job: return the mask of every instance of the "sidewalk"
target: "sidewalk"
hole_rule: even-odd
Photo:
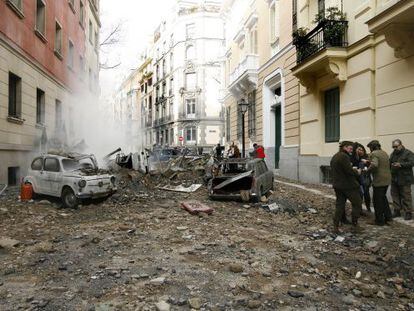
[[[329,199],[335,200],[337,198],[333,195],[326,194],[319,190],[315,189],[299,184],[291,183],[275,179],[275,182],[278,183],[293,187],[318,195],[322,196]],[[394,222],[404,224],[410,226],[414,228],[414,220],[407,221],[402,218],[393,218]],[[363,203],[363,209],[366,210],[366,207]]]

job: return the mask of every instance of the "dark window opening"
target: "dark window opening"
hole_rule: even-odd
[[[331,167],[329,166],[325,165],[320,167],[322,176],[322,183],[327,184],[332,184],[332,180]]]
[[[45,93],[41,89],[37,89],[36,106],[36,123],[44,125],[45,119]]]
[[[19,167],[8,167],[8,185],[10,186],[14,186],[18,185],[20,169]]]
[[[17,76],[10,72],[9,73],[9,100],[8,115],[12,117],[19,118],[21,117],[21,99],[22,95],[21,82],[21,78]]]

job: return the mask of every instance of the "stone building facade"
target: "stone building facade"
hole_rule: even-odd
[[[227,92],[225,96],[226,122],[226,143],[236,142],[241,149],[242,133],[242,118],[239,104],[242,99],[250,104],[245,117],[245,133],[246,149],[250,151],[254,142],[264,146],[266,154],[266,161],[269,167],[278,171],[282,176],[298,179],[299,133],[299,121],[298,82],[291,72],[296,60],[295,50],[292,44],[291,36],[293,24],[292,17],[292,0],[269,1],[265,0],[243,1],[229,1],[224,2],[223,13],[226,17],[226,80]]]

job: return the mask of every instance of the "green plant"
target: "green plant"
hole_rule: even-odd
[[[346,19],[346,13],[343,13],[339,8],[335,7],[328,7],[325,12],[320,12],[316,14],[313,23],[318,24],[322,22],[327,20],[334,21],[345,21]]]
[[[332,46],[340,46],[344,44],[343,39],[347,29],[346,18],[346,14],[336,7],[328,7],[325,12],[319,12],[315,17],[314,23],[323,26],[323,30],[324,40],[327,45]]]
[[[308,29],[303,27],[297,29],[292,33],[293,43],[295,45],[301,42],[308,32]]]

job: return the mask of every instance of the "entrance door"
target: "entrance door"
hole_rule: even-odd
[[[279,169],[280,153],[280,149],[282,142],[282,134],[281,136],[282,130],[281,109],[281,105],[279,105],[275,107],[275,168]]]

